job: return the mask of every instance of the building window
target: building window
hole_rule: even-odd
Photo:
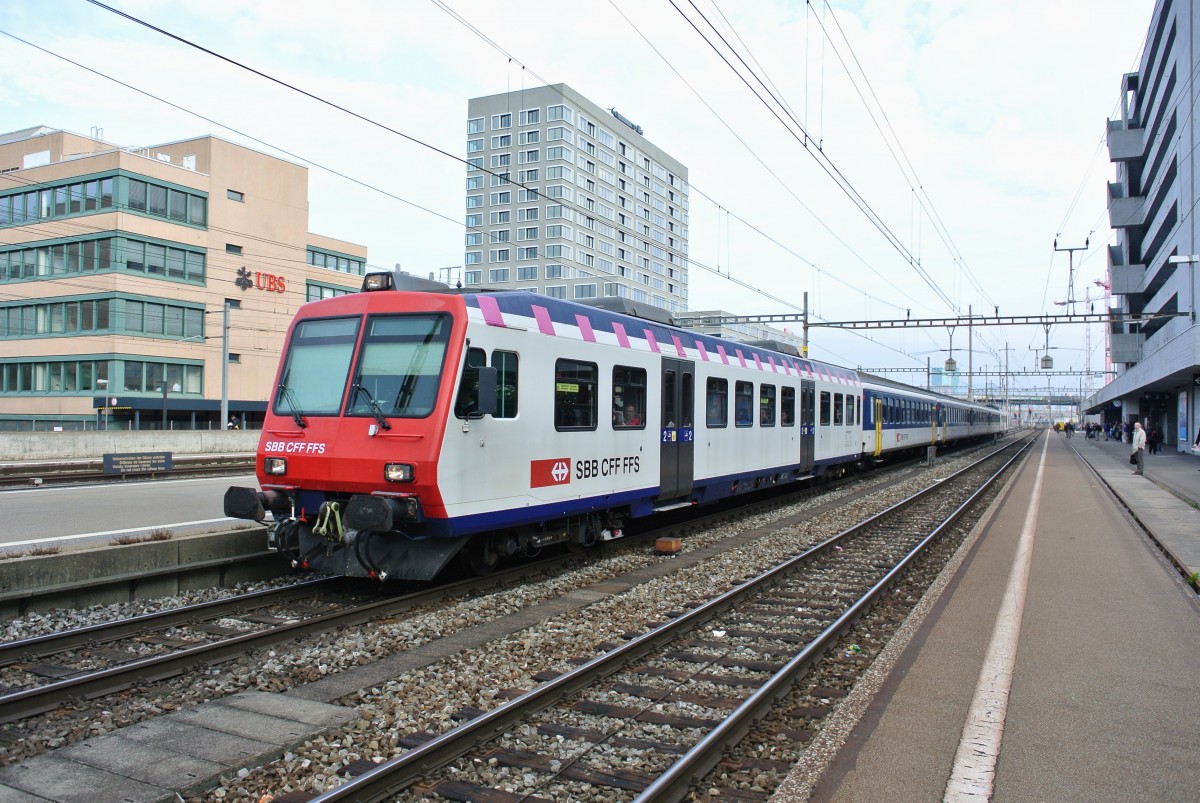
[[[482,252],[478,251],[465,253],[465,264],[469,265],[480,264],[482,260]]]
[[[510,258],[510,249],[505,248],[503,249],[494,249],[490,251],[489,258],[489,262],[492,263],[507,262]]]
[[[525,266],[517,268],[517,281],[534,281],[538,279],[538,270],[537,266]]]
[[[313,248],[308,248],[308,264],[353,275],[365,276],[365,261],[359,258],[328,252]]]
[[[244,202],[244,193],[231,189],[227,189],[227,199],[238,202]]]
[[[491,192],[490,201],[491,205],[511,204],[511,191]]]
[[[478,270],[469,270],[464,272],[464,283],[468,285],[479,285],[482,281],[482,271]]]
[[[547,113],[548,120],[553,121],[562,120],[569,123],[573,122],[573,113],[571,109],[564,105],[548,106]]]
[[[243,250],[242,246],[228,243],[225,246],[225,251],[228,253],[240,255],[243,254]]]
[[[517,260],[538,259],[538,246],[530,246],[526,247],[518,247],[517,252]]]
[[[511,128],[512,124],[512,117],[511,113],[505,113],[503,114],[492,115],[491,122],[491,126],[493,130]]]
[[[597,294],[597,288],[596,284],[579,284],[574,287],[574,298],[578,299],[595,298]]]
[[[475,195],[468,195],[466,198],[466,204],[467,208],[477,208],[483,206],[483,198],[482,194],[477,194]]]
[[[519,112],[519,125],[523,126],[537,124],[540,122],[540,109],[534,108],[536,109],[523,110]]]
[[[506,268],[499,269],[493,269],[489,270],[489,282],[495,284],[502,283],[506,283],[510,281],[510,271]]]
[[[547,297],[559,299],[566,299],[566,286],[559,285],[557,286],[548,286],[544,288],[544,293]]]
[[[306,283],[306,301],[313,301],[356,293],[358,288],[353,289],[315,283],[310,281]]]

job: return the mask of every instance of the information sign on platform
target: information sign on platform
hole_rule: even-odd
[[[150,473],[168,471],[172,470],[172,452],[146,452],[144,453],[106,453],[103,457],[103,469],[106,474]]]

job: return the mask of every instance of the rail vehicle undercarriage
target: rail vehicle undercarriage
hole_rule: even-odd
[[[364,495],[325,499],[314,516],[296,514],[286,494],[245,488],[229,488],[225,498],[225,515],[267,523],[267,549],[283,553],[294,568],[381,580],[432,580],[457,557],[464,569],[480,575],[493,571],[504,557],[534,558],[546,547],[563,544],[576,551],[623,536],[623,516],[615,511],[599,511],[495,531],[454,536],[414,534],[422,528],[418,525],[406,529],[402,520],[413,518],[404,508],[403,501]]]

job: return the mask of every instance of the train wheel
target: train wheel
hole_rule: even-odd
[[[474,574],[480,576],[486,576],[495,570],[499,562],[500,556],[494,545],[492,537],[487,535],[477,535],[472,538],[463,549],[461,554],[467,568]]]

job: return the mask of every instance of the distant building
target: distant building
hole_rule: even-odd
[[[221,428],[220,405],[224,390],[230,414],[253,426],[266,407],[287,324],[304,301],[359,289],[367,255],[367,248],[308,231],[308,169],[209,135],[145,148],[125,148],[62,130],[36,126],[0,136],[0,430],[163,427],[163,410],[173,428]],[[228,386],[222,387],[225,301],[232,307],[228,335]]]
[[[1107,141],[1110,160],[1116,165],[1116,180],[1108,185],[1109,220],[1118,241],[1108,249],[1108,284],[1113,297],[1113,311],[1135,316],[1131,323],[1113,325],[1107,335],[1110,359],[1117,377],[1086,401],[1085,412],[1101,414],[1106,422],[1141,422],[1160,429],[1169,445],[1185,452],[1197,437],[1200,420],[1200,332],[1196,318],[1200,248],[1197,219],[1200,172],[1197,161],[1196,73],[1200,67],[1200,22],[1197,3],[1159,1],[1152,17],[1138,72],[1125,75],[1120,84],[1122,103],[1118,118],[1109,121]],[[1184,312],[1184,316],[1138,321],[1139,315]]]
[[[786,328],[779,328],[756,322],[727,322],[727,319],[738,317],[735,313],[719,310],[692,310],[685,316],[693,322],[688,328],[692,331],[742,342],[756,342],[771,341],[794,348],[799,354],[803,346],[803,338]]]
[[[689,199],[687,168],[644,137],[641,128],[615,111],[606,112],[562,83],[468,100],[466,197],[463,285],[505,289],[528,289],[553,297],[584,301],[604,297],[629,299],[673,312],[687,310]]]

